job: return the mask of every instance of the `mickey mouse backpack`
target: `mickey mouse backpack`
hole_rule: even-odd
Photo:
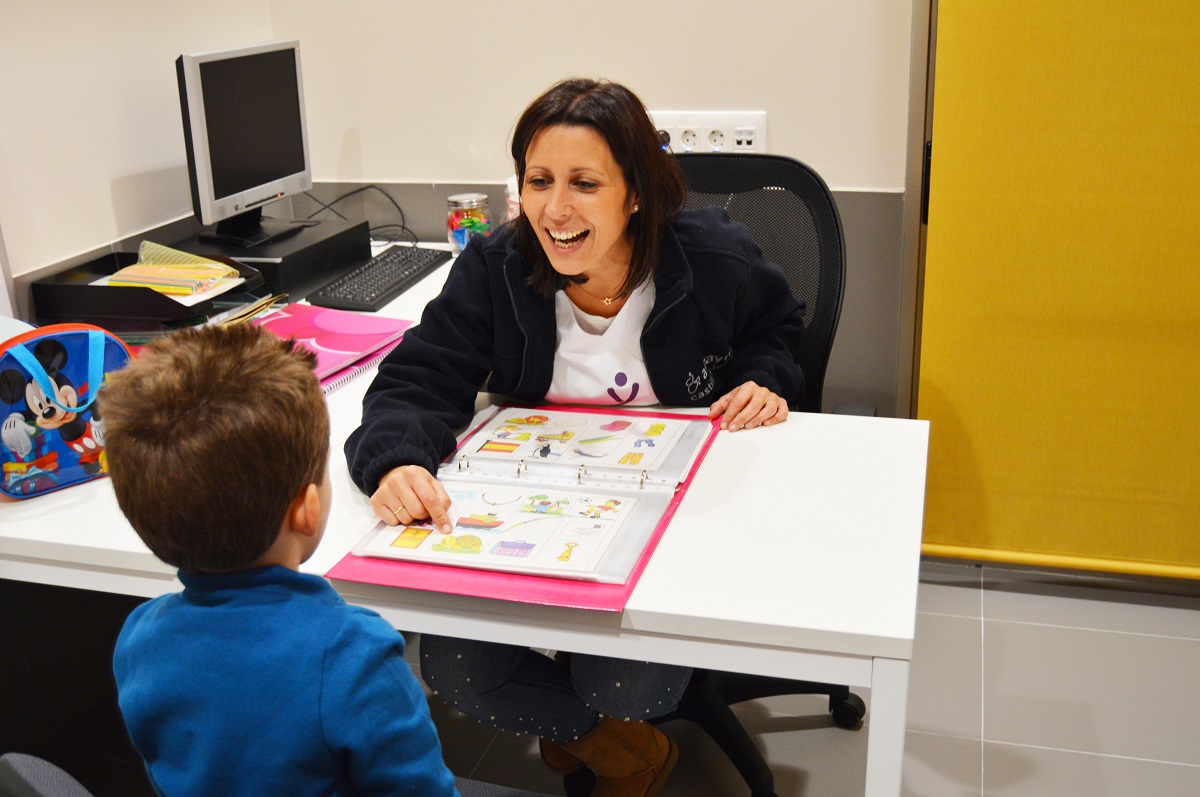
[[[132,355],[125,343],[103,329],[88,324],[66,323],[35,328],[0,342],[0,465],[2,469],[1,493],[17,498],[27,498],[98,477],[108,472],[104,451],[103,421],[93,403],[106,375],[125,366]]]

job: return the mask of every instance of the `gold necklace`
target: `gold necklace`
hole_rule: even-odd
[[[570,282],[570,285],[572,285],[587,296],[603,303],[605,307],[609,307],[615,299],[609,296],[601,297],[591,293],[583,288],[581,283],[575,282]],[[622,298],[621,296],[617,296],[616,299]]]

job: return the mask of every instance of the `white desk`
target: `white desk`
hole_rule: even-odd
[[[719,435],[623,612],[607,613],[532,606],[340,582],[336,586],[351,602],[374,609],[399,629],[630,658],[870,687],[866,795],[876,797],[900,795],[908,676],[914,630],[928,435],[927,422],[794,413],[782,427]],[[35,499],[0,503],[0,578],[151,597],[181,588],[171,571],[146,550],[120,514],[108,480],[100,480]],[[303,570],[322,575],[373,525],[367,500],[350,482],[340,444],[358,423],[361,398],[371,380],[365,375],[330,395],[335,502],[325,540]],[[413,320],[444,279],[444,268],[404,294],[384,312]]]

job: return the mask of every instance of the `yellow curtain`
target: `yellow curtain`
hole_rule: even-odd
[[[931,185],[918,386],[918,416],[932,422],[924,551],[936,555],[1200,578],[1200,3],[1190,0],[1132,4],[1127,0],[974,2],[941,0],[938,14]]]

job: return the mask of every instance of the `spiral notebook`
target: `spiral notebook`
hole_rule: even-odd
[[[377,366],[400,341],[405,330],[412,325],[412,321],[382,317],[377,315],[292,303],[252,322],[283,338],[293,338],[317,356],[315,371],[323,389],[327,394],[360,374]]]
[[[508,406],[501,409],[467,437],[437,475],[450,496],[452,531],[444,535],[427,523],[396,526],[376,525],[326,577],[334,579],[549,604],[620,610],[673,514],[718,428],[704,416],[632,410]]]

